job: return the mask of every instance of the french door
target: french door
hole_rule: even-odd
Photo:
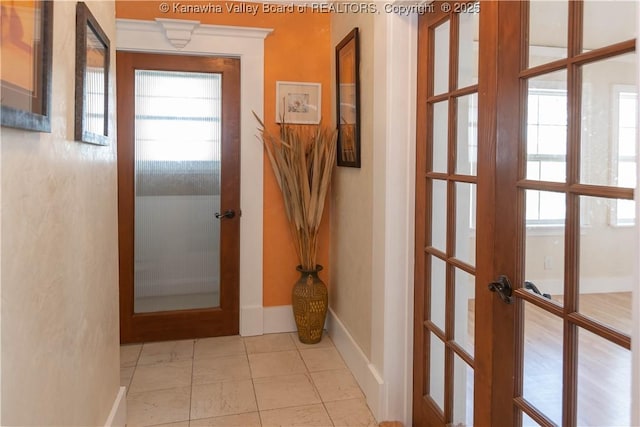
[[[240,131],[240,61],[236,59],[117,52],[118,89],[118,156],[121,342],[157,341],[238,334],[239,321]]]
[[[419,17],[419,32],[414,355],[414,425],[542,426],[629,425],[631,405],[631,292],[634,286],[634,201],[636,157],[637,103],[635,37],[636,2],[560,1],[482,1],[478,3],[437,2],[436,11]]]

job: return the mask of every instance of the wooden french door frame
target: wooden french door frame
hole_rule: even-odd
[[[498,65],[500,86],[503,92],[498,92],[498,105],[513,105],[513,99],[519,99],[518,108],[498,108],[497,160],[497,186],[507,182],[512,187],[497,200],[504,201],[503,209],[511,205],[517,207],[513,232],[517,242],[496,242],[496,258],[509,260],[507,265],[496,265],[495,275],[506,274],[514,279],[514,326],[515,344],[512,425],[521,425],[520,410],[542,426],[556,425],[523,396],[524,378],[524,309],[530,303],[563,322],[562,426],[575,426],[578,422],[578,369],[579,331],[587,331],[629,351],[631,346],[630,336],[583,314],[579,308],[580,294],[581,211],[580,197],[589,197],[634,200],[634,190],[601,184],[595,185],[585,184],[581,178],[582,148],[583,81],[582,76],[583,67],[613,57],[636,51],[636,40],[628,40],[587,51],[583,50],[583,1],[569,1],[568,6],[568,47],[567,58],[535,66],[529,66],[526,51],[527,29],[529,25],[529,10],[527,1],[499,8],[504,22],[519,21],[519,31],[502,37],[511,37],[502,46],[505,51],[500,53],[502,60]],[[567,71],[567,102],[568,118],[567,127],[566,182],[560,183],[531,180],[526,177],[526,150],[522,149],[526,140],[526,125],[528,82],[532,78],[559,71]],[[563,305],[558,304],[527,291],[524,287],[525,277],[525,237],[524,211],[526,190],[548,191],[564,194],[566,199],[566,215],[564,243],[564,284]],[[519,116],[499,119],[503,110]],[[501,167],[502,152],[506,154],[502,161],[518,167]]]
[[[480,85],[472,83],[458,88],[458,48],[460,21],[459,11],[478,13],[471,2],[439,2],[440,7],[419,17],[418,36],[417,137],[416,176],[416,193],[414,317],[414,368],[413,413],[414,425],[449,425],[453,420],[454,369],[456,357],[477,372],[478,360],[456,341],[455,330],[456,312],[451,308],[455,303],[456,293],[460,286],[456,282],[456,270],[472,276],[477,274],[477,268],[456,256],[456,191],[459,184],[476,185],[480,191],[480,170],[475,176],[473,172],[462,173],[457,170],[457,108],[460,98],[478,93],[480,103]],[[435,29],[448,22],[450,26],[447,91],[435,93],[433,64],[435,57]],[[447,191],[446,224],[446,248],[436,248],[432,241],[432,214],[430,208],[434,182],[445,183]],[[431,315],[430,301],[432,284],[430,277],[433,260],[446,263],[446,305],[444,329],[436,324]],[[431,383],[428,371],[430,363],[430,337],[444,342],[444,407],[440,408],[430,395]],[[447,146],[446,171],[435,171],[433,158],[434,136],[432,131],[435,105],[447,101]],[[489,402],[491,398],[491,380],[479,383],[476,378],[476,395]],[[491,304],[491,297],[485,293],[476,292],[476,306]],[[475,419],[487,419],[486,408],[474,407]],[[475,341],[477,347],[478,335],[487,333],[478,330],[486,325],[476,324]],[[482,366],[484,375],[491,374],[490,367]],[[485,118],[487,114],[481,110],[478,119]],[[445,3],[451,5],[449,10],[441,6]],[[483,237],[478,226],[478,240]],[[482,258],[476,257],[476,265],[480,264]],[[487,350],[475,348],[475,353]],[[477,224],[483,219],[478,214]],[[480,396],[478,390],[487,393]],[[484,58],[481,50],[479,57]],[[490,92],[484,87],[485,94]]]
[[[118,134],[118,183],[120,294],[120,327],[122,343],[181,339],[238,334],[239,328],[240,213],[240,60],[232,58],[140,53],[117,51],[117,103],[119,117]],[[215,308],[145,313],[134,313],[134,211],[135,207],[134,172],[135,151],[134,147],[135,129],[134,74],[136,69],[170,71],[217,73],[222,75],[222,154],[223,170],[221,180],[221,210],[232,209],[238,214],[233,218],[221,220],[220,241],[220,306]]]
[[[562,426],[575,426],[578,419],[578,332],[584,330],[624,349],[630,349],[630,336],[595,320],[579,311],[580,196],[633,200],[633,189],[582,183],[580,175],[582,66],[635,51],[635,40],[627,40],[588,51],[582,49],[582,1],[568,1],[568,58],[529,68],[527,62],[528,4],[516,1],[482,1],[480,9],[478,92],[478,149],[476,239],[475,350],[471,366],[474,371],[474,423],[480,426],[521,426],[521,411],[542,426],[555,425],[523,397],[524,311],[527,304],[543,310],[563,323],[562,382]],[[455,267],[460,266],[449,249],[455,236],[447,235],[447,253],[439,253],[430,247],[431,195],[429,180],[446,180],[448,185],[465,178],[453,174],[454,155],[449,151],[447,174],[436,174],[431,169],[433,107],[429,105],[442,99],[453,99],[462,93],[452,82],[456,72],[456,20],[453,6],[447,14],[439,10],[421,17],[419,23],[417,130],[414,359],[413,417],[415,425],[446,425],[452,421],[451,398],[453,367],[445,361],[445,401],[443,410],[439,409],[429,395],[429,344],[425,337],[436,330],[429,316],[429,264],[424,258],[435,255]],[[562,183],[525,179],[526,155],[523,143],[526,139],[527,79],[566,69],[568,106],[567,179]],[[564,194],[567,202],[564,243],[564,302],[561,306],[524,290],[525,190],[551,191]],[[433,93],[434,29],[449,19],[451,23],[449,85],[448,92],[440,96]],[[507,305],[486,287],[502,275],[512,278],[515,304]],[[453,316],[449,315],[442,339],[449,354],[461,354],[449,332]],[[455,112],[450,107],[449,150],[456,149],[451,140],[455,134]],[[447,230],[456,233],[452,223],[456,208],[448,198]],[[452,300],[455,288],[447,278],[447,306]]]

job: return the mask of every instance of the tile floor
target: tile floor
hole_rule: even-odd
[[[191,427],[224,426],[252,427],[257,426],[377,426],[376,422],[367,406],[363,394],[329,337],[325,336],[319,344],[307,345],[300,343],[295,332],[242,338],[238,336],[130,345],[121,346],[121,384],[127,387],[127,426]]]

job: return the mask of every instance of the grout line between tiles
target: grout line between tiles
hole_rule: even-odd
[[[321,404],[324,410],[328,417],[332,427],[336,425],[335,424],[326,406],[321,394],[320,394],[319,390],[316,385],[311,372],[308,367],[303,357],[302,358],[301,348],[297,347],[300,357],[303,361],[307,370],[307,374],[312,385],[317,394]]]
[[[133,378],[137,370],[138,364],[140,358],[142,353],[142,349],[144,345],[144,343],[140,344],[140,348],[133,367],[133,371],[130,378],[129,378],[126,390],[126,394],[125,397],[128,396],[130,391]],[[122,345],[119,347],[122,348]]]
[[[297,337],[290,335],[288,336],[294,341],[295,347],[292,349],[284,349],[265,352],[251,353],[256,355],[269,353],[296,352],[303,363],[304,371],[297,374],[304,374],[311,383],[314,391],[318,397],[320,403],[332,426],[335,426],[335,422],[326,404],[334,401],[325,402],[321,395],[312,375],[312,374],[331,371],[341,371],[346,370],[353,378],[353,374],[346,364],[340,368],[335,367],[330,369],[311,371],[307,363],[303,357],[303,350],[315,349],[313,348],[299,347],[296,341]],[[238,357],[243,356],[247,361],[249,369],[250,378],[253,390],[253,394],[260,425],[263,426],[263,412],[267,411],[276,410],[298,408],[318,404],[295,405],[261,410],[258,403],[255,381],[256,379],[260,380],[295,375],[295,373],[290,373],[266,377],[254,378],[254,373],[249,358],[247,344],[243,337],[242,342],[244,352],[232,355],[205,357],[202,359],[215,359],[221,357]],[[191,423],[192,419],[193,392],[195,365],[195,348],[198,340],[192,340],[193,350],[191,357],[191,369],[189,397],[188,419],[183,421]],[[127,395],[129,392],[133,378],[137,370],[139,362],[141,358],[145,343],[144,342],[141,346],[137,356],[131,377],[128,382]],[[132,393],[134,395],[151,392],[174,389],[179,387],[170,387],[156,390],[150,390]],[[366,398],[358,383],[358,387],[363,395],[363,398],[338,399],[337,401],[364,400],[366,406]],[[213,382],[217,383],[231,381],[235,381],[235,379],[229,379]],[[329,346],[321,348],[332,348],[337,351],[332,341]],[[341,355],[339,355],[340,359],[344,362]],[[245,413],[253,412],[252,410]]]
[[[248,352],[246,355],[249,368],[250,378],[252,386],[254,398],[256,405],[256,410],[258,414],[258,418],[261,427],[263,425],[262,416],[257,397],[257,393],[256,391],[255,384],[253,376],[253,372],[249,358]],[[245,344],[245,353],[246,351],[246,344],[243,339],[243,343]]]
[[[136,358],[135,364],[137,368],[137,366],[139,361],[142,354],[142,351],[144,347],[145,343],[142,343],[140,347],[140,349]]]

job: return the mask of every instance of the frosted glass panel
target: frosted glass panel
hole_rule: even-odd
[[[221,76],[217,74],[136,70],[135,77],[135,222],[134,313],[218,307],[220,303],[220,270],[219,253],[220,223],[213,215],[220,211],[221,109]]]

